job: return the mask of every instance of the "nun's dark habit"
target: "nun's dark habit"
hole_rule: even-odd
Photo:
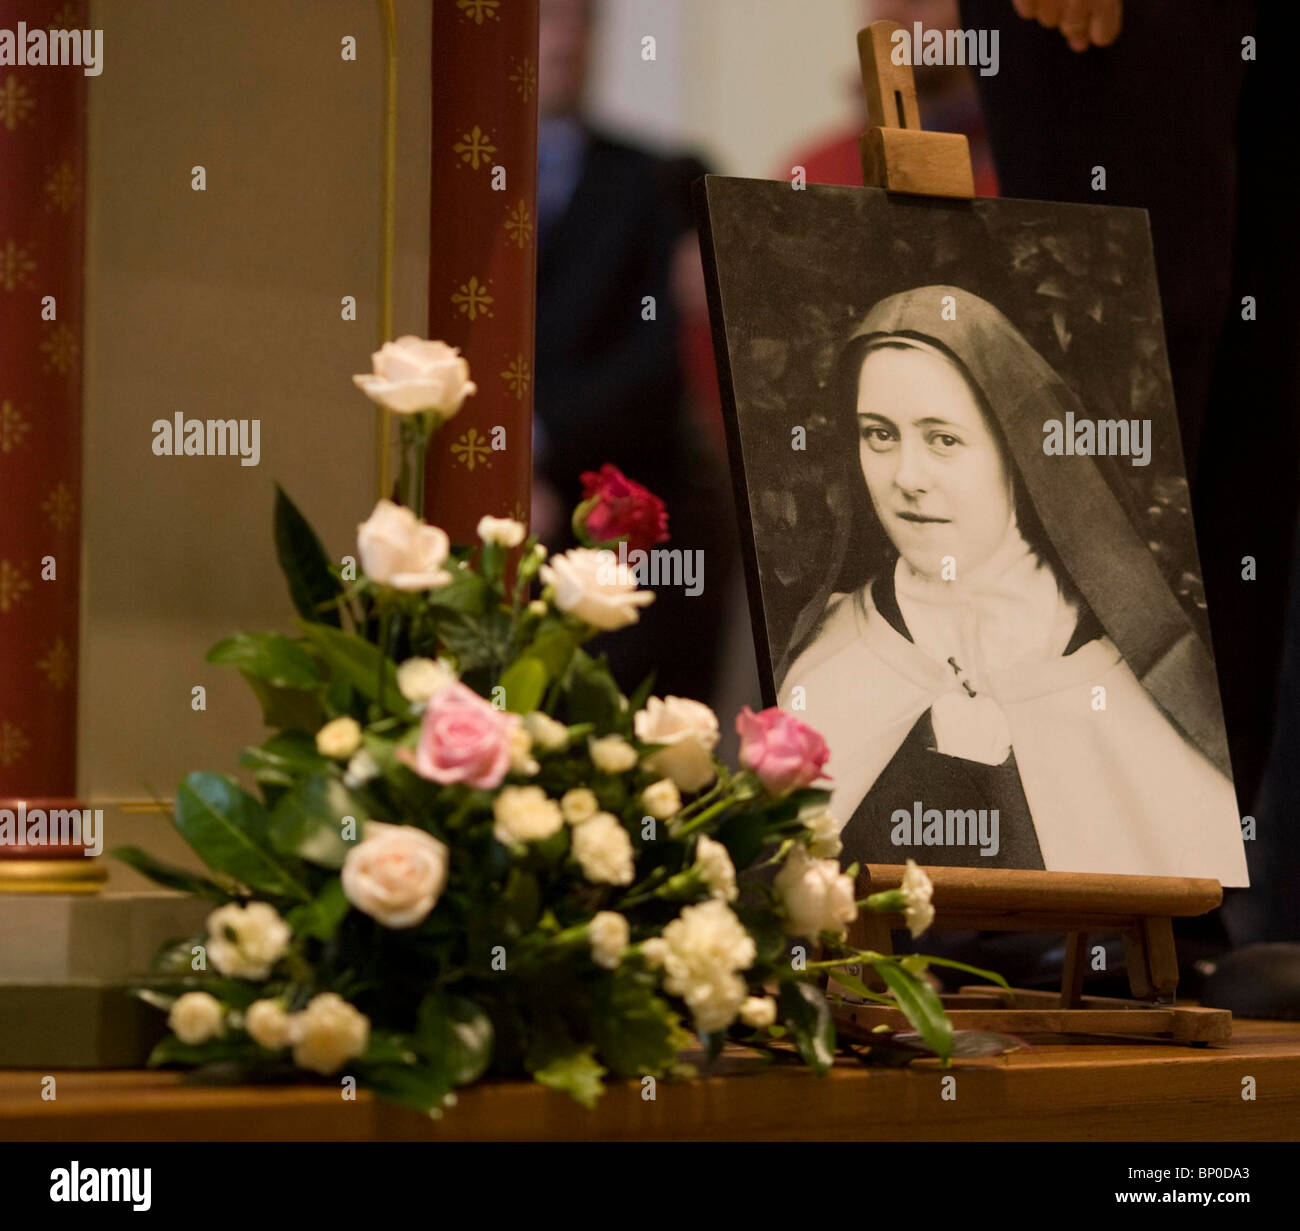
[[[801,614],[777,674],[780,704],[788,708],[798,687],[808,721],[825,735],[832,750],[833,808],[842,822],[845,860],[1046,868],[1050,870],[1217,877],[1224,885],[1245,885],[1247,877],[1212,659],[1092,458],[1044,454],[1044,422],[1086,415],[1072,391],[995,307],[958,287],[928,286],[889,297],[875,306],[849,340],[831,383],[831,448],[853,494],[838,520],[826,582]],[[1016,544],[1041,582],[1049,568],[1072,629],[1049,650],[984,674],[981,701],[957,725],[986,725],[985,744],[1000,750],[979,760],[938,750],[935,719],[960,707],[962,683],[949,665],[923,650],[902,616],[893,581],[898,557],[871,505],[858,460],[857,382],[864,356],[881,343],[936,349],[961,371],[1002,443],[1008,470],[1014,473]],[[902,813],[997,808],[999,848],[910,845],[920,826],[902,825]],[[945,296],[952,296],[954,320],[942,319]]]

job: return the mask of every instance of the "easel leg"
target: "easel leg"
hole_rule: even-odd
[[[1081,1007],[1082,988],[1087,954],[1087,934],[1082,932],[1072,932],[1067,935],[1066,940],[1061,989],[1060,1008],[1071,1009]]]
[[[1174,1002],[1179,974],[1171,917],[1156,917],[1143,920],[1148,966],[1154,991],[1154,999],[1161,1002]]]

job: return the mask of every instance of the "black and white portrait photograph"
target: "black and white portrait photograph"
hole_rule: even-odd
[[[710,301],[764,700],[799,715],[823,735],[845,860],[1216,878],[1229,887],[1248,883],[1210,641],[1146,213],[1135,209],[1008,200],[946,201],[889,196],[878,190],[711,177],[696,185]]]

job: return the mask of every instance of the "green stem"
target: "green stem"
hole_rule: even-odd
[[[686,824],[675,828],[672,832],[672,836],[679,839],[699,828],[712,818],[732,805],[734,799],[729,795],[689,820]]]

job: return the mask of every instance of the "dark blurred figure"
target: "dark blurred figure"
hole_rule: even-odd
[[[567,519],[581,495],[581,474],[609,461],[665,499],[670,514],[670,549],[704,553],[704,590],[692,597],[680,586],[656,586],[657,599],[635,627],[598,639],[593,648],[607,653],[619,684],[629,691],[656,670],[656,693],[707,698],[713,686],[728,571],[735,553],[725,529],[731,503],[722,459],[705,442],[688,411],[677,298],[683,254],[691,249],[690,181],[707,169],[695,158],[663,158],[595,130],[581,115],[595,7],[593,0],[541,0],[539,71],[539,237],[533,526],[552,550],[573,545]]]
[[[961,0],[965,26],[1000,29],[1001,73],[978,81],[1002,189],[1006,195],[1146,207],[1150,214],[1170,358],[1237,792],[1242,813],[1257,816],[1257,838],[1246,846],[1255,892],[1225,909],[1235,940],[1300,938],[1293,897],[1300,842],[1294,816],[1300,725],[1294,679],[1280,717],[1277,702],[1300,481],[1300,317],[1290,293],[1300,262],[1293,203],[1298,189],[1296,162],[1267,136],[1291,105],[1283,77],[1283,6],[1240,0],[1192,4],[1179,0],[1086,0],[1068,5],[1036,0]],[[1072,9],[1092,13],[1091,48],[1088,30],[1057,30]],[[1271,747],[1274,757],[1270,792],[1259,794]],[[1092,191],[1093,167],[1106,169],[1106,192]],[[1253,296],[1258,319],[1243,319],[1243,296]],[[1258,62],[1243,50],[1247,39],[1258,40]],[[1254,561],[1255,580],[1245,580],[1246,556]]]

